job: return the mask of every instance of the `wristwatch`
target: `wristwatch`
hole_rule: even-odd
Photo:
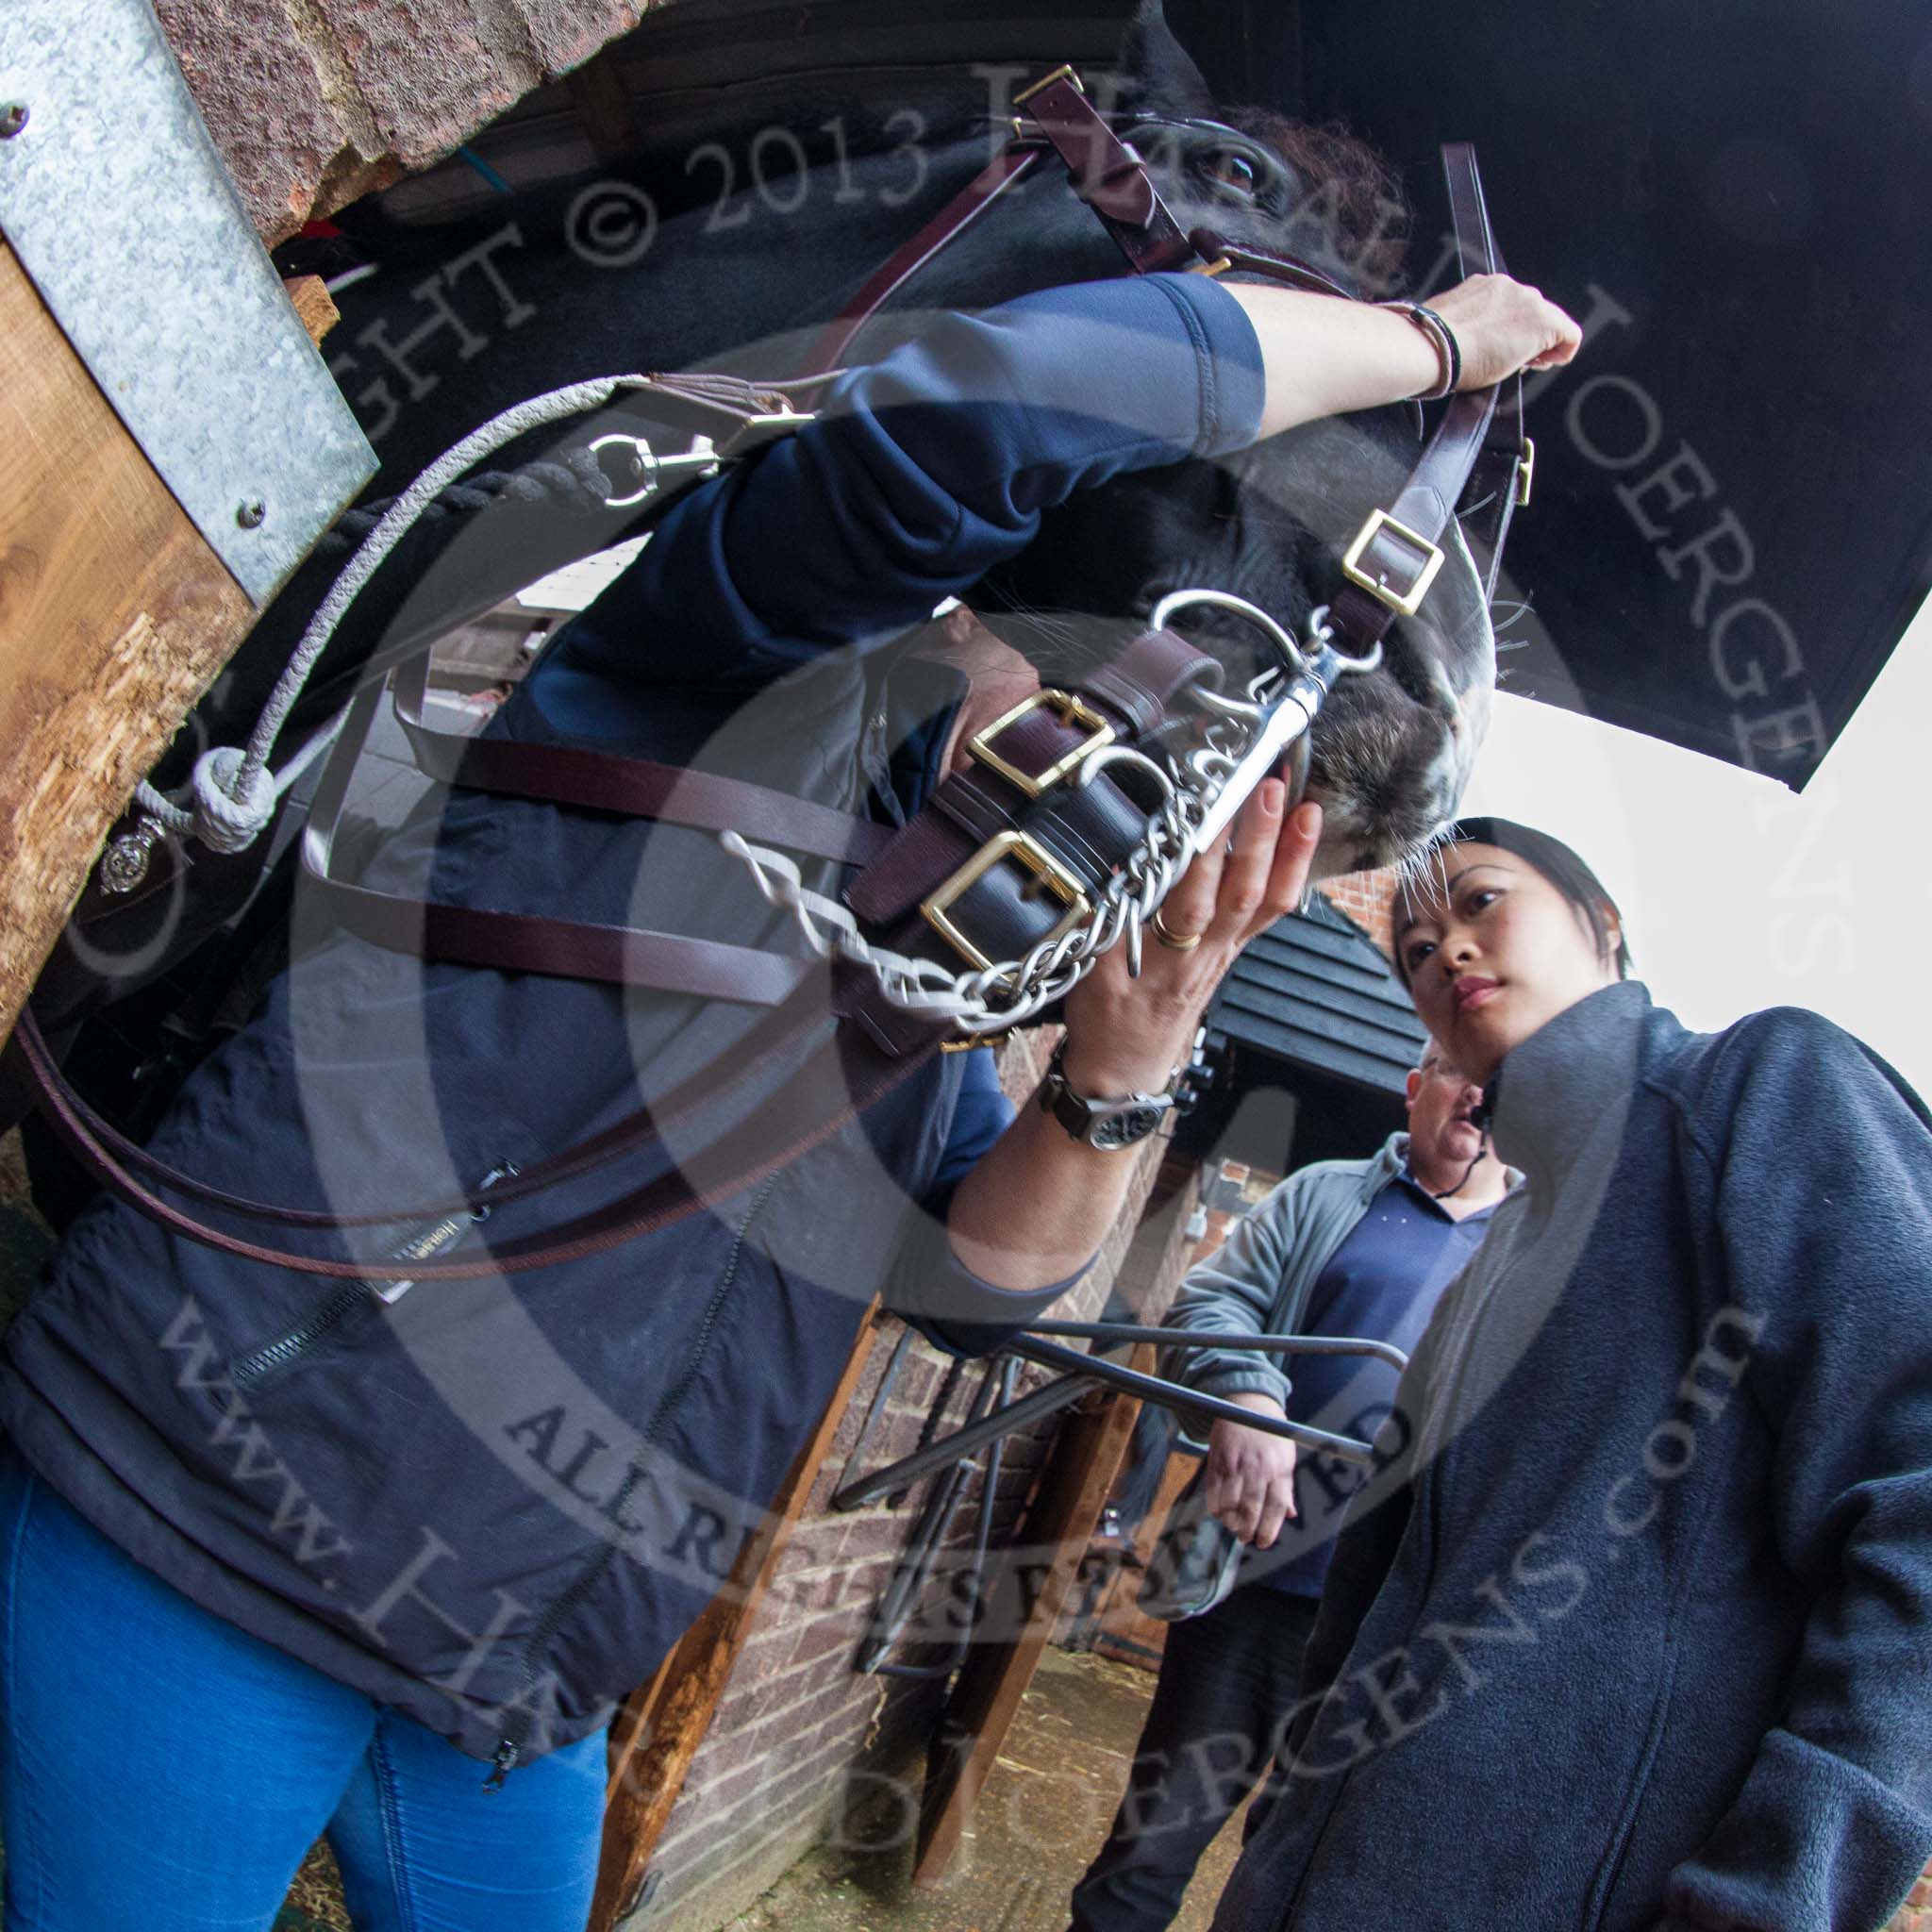
[[[1040,1091],[1041,1108],[1053,1114],[1074,1140],[1102,1152],[1119,1151],[1140,1142],[1154,1132],[1176,1103],[1172,1081],[1167,1091],[1154,1094],[1136,1092],[1118,1098],[1098,1099],[1073,1091],[1061,1071],[1066,1043],[1063,1039],[1052,1056]]]

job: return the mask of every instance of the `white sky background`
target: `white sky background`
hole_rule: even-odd
[[[1898,1068],[1922,1095],[1932,1097],[1932,921],[1924,832],[1932,776],[1932,599],[1926,602],[1806,792],[1529,699],[1501,696],[1462,808],[1514,818],[1565,840],[1591,864],[1624,912],[1638,972],[1656,999],[1694,1028],[1710,1030],[1767,1006],[1807,1006],[1857,1035]]]

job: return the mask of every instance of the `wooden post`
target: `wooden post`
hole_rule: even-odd
[[[201,537],[95,385],[8,247],[0,240],[0,1038],[11,1025],[84,881],[104,836],[195,701],[254,624],[249,598]]]
[[[926,1787],[913,1876],[915,1884],[933,1885],[944,1874],[1053,1630],[1126,1450],[1141,1405],[1135,1397],[1110,1393],[1077,1414],[1059,1435],[1014,1553],[1004,1566],[988,1608],[991,1626],[1013,1634],[970,1651],[949,1699]],[[1151,1373],[1155,1352],[1144,1342],[1134,1350],[1130,1366]]]
[[[610,1730],[609,1780],[598,1884],[587,1932],[610,1932],[636,1907],[655,1851],[693,1758],[708,1731],[768,1584],[789,1541],[834,1433],[864,1370],[876,1333],[875,1304],[867,1312],[840,1381],[814,1433],[799,1453],[768,1513],[762,1533],[742,1549],[730,1579],[664,1661],[651,1680],[627,1698]]]

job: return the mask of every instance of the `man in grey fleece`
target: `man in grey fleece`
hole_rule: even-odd
[[[1170,1581],[1170,1595],[1193,1596],[1169,1634],[1154,1699],[1111,1835],[1073,1895],[1073,1923],[1079,1932],[1156,1932],[1171,1923],[1203,1850],[1271,1765],[1295,1693],[1303,1648],[1312,1626],[1333,1537],[1364,1472],[1327,1455],[1297,1455],[1288,1440],[1221,1420],[1212,1426],[1197,1503],[1231,1532],[1211,1574]],[[1408,1133],[1395,1135],[1370,1159],[1319,1162],[1283,1181],[1233,1229],[1225,1244],[1190,1272],[1168,1325],[1208,1332],[1305,1332],[1372,1337],[1412,1349],[1443,1290],[1482,1237],[1511,1179],[1473,1117],[1482,1093],[1431,1041],[1407,1081]],[[1358,1438],[1406,1429],[1393,1412],[1396,1373],[1385,1363],[1358,1357],[1308,1357],[1294,1362],[1291,1387],[1277,1358],[1229,1350],[1176,1352],[1167,1371],[1201,1392]]]

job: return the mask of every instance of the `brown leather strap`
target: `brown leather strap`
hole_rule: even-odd
[[[1084,785],[1073,774],[1035,795],[979,757],[941,783],[922,810],[846,889],[843,899],[858,917],[890,932],[894,949],[952,964],[965,963],[918,913],[920,903],[1000,833],[1022,830],[1095,895],[1145,834],[1149,812],[1105,772]],[[1100,700],[1113,712],[1114,741],[1130,749],[1167,722],[1166,705],[1186,685],[1219,676],[1219,664],[1171,632],[1148,632],[1130,644],[1114,665],[1081,681],[1076,696]],[[1019,958],[1058,924],[1063,909],[1012,867],[990,866],[958,899],[958,924],[975,935],[989,958]],[[1081,749],[1092,731],[1044,703],[1000,730],[992,743],[1002,762],[1032,777]]]
[[[1222,665],[1173,632],[1163,629],[1143,631],[1117,659],[1083,674],[1082,692],[1119,716],[1127,733],[1138,740],[1153,737],[1173,721],[1173,706],[1184,691],[1200,685],[1218,690],[1224,678]]]
[[[492,1207],[538,1194],[561,1182],[579,1177],[643,1148],[679,1126],[701,1107],[720,1104],[792,1048],[824,1014],[816,1001],[803,991],[763,1019],[716,1059],[649,1107],[638,1109],[571,1147],[492,1182],[487,1198]],[[373,1226],[432,1221],[479,1206],[484,1198],[479,1191],[356,1215],[289,1208],[229,1192],[164,1163],[109,1125],[60,1075],[31,1015],[24,1013],[13,1042],[0,1052],[0,1065],[16,1080],[28,1104],[74,1119],[118,1162],[150,1175],[160,1186],[222,1209],[258,1220],[300,1227]],[[939,1036],[928,1026],[915,1048]]]
[[[825,377],[835,373],[853,338],[905,281],[942,250],[1040,162],[1044,149],[1038,143],[1019,141],[1009,142],[953,200],[874,271],[831,325],[824,330],[802,364],[808,376]]]
[[[1486,597],[1492,597],[1508,526],[1517,504],[1520,471],[1524,456],[1522,371],[1516,371],[1496,387],[1496,404],[1461,501],[1464,532],[1474,553]],[[1443,147],[1442,158],[1451,198],[1452,219],[1458,238],[1469,237],[1468,252],[1487,273],[1507,272],[1491,227],[1473,145],[1457,143]]]
[[[1437,427],[1388,515],[1428,542],[1438,545],[1465,495],[1484,450],[1491,446],[1498,410],[1498,389],[1461,391],[1449,399]],[[1483,208],[1474,150],[1466,143],[1442,148],[1461,273],[1502,272]],[[1357,654],[1366,654],[1383,638],[1397,614],[1390,605],[1353,582],[1344,582],[1330,601],[1330,620]],[[1358,562],[1364,572],[1400,587],[1415,575],[1416,556],[1411,545],[1386,528],[1369,544]]]
[[[882,850],[891,832],[871,821],[741,779],[579,746],[530,743],[442,731],[425,722],[428,656],[425,650],[404,662],[392,675],[395,714],[410,742],[420,770],[441,783],[716,831],[736,830],[750,839],[844,863],[865,864]]]
[[[1234,272],[1264,275],[1272,279],[1301,284],[1313,291],[1350,301],[1357,299],[1350,290],[1302,258],[1287,253],[1265,250],[1229,241],[1209,227],[1196,227],[1190,232],[1191,244],[1206,263],[1224,261]]]
[[[893,950],[958,968],[973,958],[936,923],[939,915],[986,960],[1019,959],[1052,936],[1070,913],[1065,897],[1040,874],[1053,866],[1093,904],[1145,834],[1149,806],[1104,768],[1081,785],[1078,765],[1037,792],[1025,784],[1092,747],[1094,717],[1112,727],[1111,745],[1139,750],[1181,719],[1168,708],[1190,686],[1222,681],[1221,665],[1172,632],[1141,634],[1113,662],[1082,680],[1073,692],[1092,715],[1071,718],[1048,702],[978,736],[998,755],[996,763],[977,752],[969,767],[944,779],[925,807],[845,891],[846,902]],[[918,1040],[917,1023],[853,974],[841,975],[836,1006],[889,1051],[903,1052]]]
[[[1139,153],[1122,140],[1093,106],[1071,69],[1064,69],[1017,98],[1015,105],[1047,138],[1067,166],[1074,192],[1092,208],[1121,248],[1134,273],[1146,274],[1181,267],[1194,258],[1194,248],[1164,204]]]
[[[364,1281],[475,1279],[582,1259],[674,1223],[710,1202],[723,1202],[810,1150],[918,1071],[937,1049],[937,1039],[896,1061],[873,1051],[853,1029],[838,1028],[751,1117],[669,1173],[552,1230],[502,1242],[484,1255],[468,1258],[337,1260],[269,1247],[208,1225],[172,1207],[120,1162],[70,1104],[28,1015],[25,1015],[6,1051],[26,1068],[50,1125],[78,1160],[108,1191],[181,1238],[251,1260],[308,1274]],[[487,1198],[492,1206],[504,1200],[508,1180],[493,1185]],[[846,1103],[827,1112],[827,1091],[845,1093]],[[330,1225],[355,1225],[361,1218],[327,1217]],[[384,1221],[426,1218],[407,1210]]]
[[[539,973],[761,1005],[776,1004],[790,995],[812,969],[808,960],[676,934],[422,901],[375,891],[338,878],[333,871],[334,851],[349,783],[384,686],[370,683],[355,698],[318,788],[302,838],[302,865],[311,889],[348,930],[385,949],[507,971]]]

